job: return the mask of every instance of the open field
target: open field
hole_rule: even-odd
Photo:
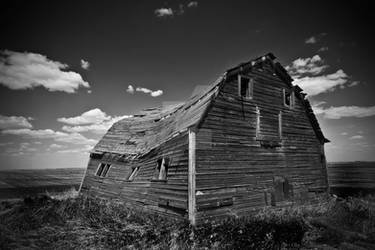
[[[190,227],[187,221],[179,221],[144,212],[130,209],[124,204],[118,201],[108,201],[82,196],[62,199],[53,199],[47,196],[43,196],[35,198],[15,201],[6,201],[0,202],[0,249],[306,249],[323,249],[327,250],[342,249],[356,250],[375,249],[375,196],[370,196],[358,198],[338,199],[330,196],[322,197],[318,204],[307,204],[280,209],[268,208],[243,218],[228,217],[228,220],[217,223],[208,222],[198,227]]]
[[[360,193],[365,194],[371,193],[375,194],[375,162],[333,162],[328,164],[328,169],[329,183],[331,192],[340,196],[355,195]]]
[[[84,168],[65,168],[63,169],[48,169],[26,170],[20,170],[0,171],[0,199],[5,199],[18,198],[47,192],[57,192],[69,189],[73,187],[78,189],[84,173]]]

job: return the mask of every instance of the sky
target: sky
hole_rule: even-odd
[[[373,61],[375,39],[373,25],[375,12],[371,1],[180,1],[36,1],[10,0],[2,2],[0,52],[0,169],[60,168],[65,167],[86,167],[90,150],[114,122],[132,115],[145,108],[159,106],[171,101],[186,101],[197,86],[212,83],[227,69],[267,53],[272,52],[294,79],[293,83],[305,90],[316,114],[324,134],[330,141],[325,148],[328,161],[375,161],[375,111]]]

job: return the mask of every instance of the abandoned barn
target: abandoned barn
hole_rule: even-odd
[[[119,199],[133,207],[157,212],[164,215],[188,218],[194,225],[208,219],[221,219],[228,215],[243,216],[254,210],[267,206],[282,206],[291,202],[312,200],[317,194],[328,190],[327,172],[324,145],[328,141],[324,136],[309,103],[300,87],[292,85],[292,78],[270,52],[263,56],[229,69],[216,81],[184,103],[157,108],[151,108],[115,123],[92,150],[86,172],[81,185],[81,192],[101,197]]]

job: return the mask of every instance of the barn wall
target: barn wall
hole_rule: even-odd
[[[253,100],[243,100],[238,95],[238,84],[237,77],[229,78],[214,101],[208,113],[197,134],[196,196],[197,214],[197,222],[212,216],[217,218],[227,214],[238,215],[244,215],[254,209],[272,204],[277,205],[285,204],[286,200],[299,199],[305,199],[311,196],[311,191],[323,191],[327,190],[325,159],[322,155],[322,146],[318,140],[307,116],[301,100],[296,98],[293,110],[284,106],[282,88],[290,88],[274,74],[270,66],[266,66],[262,69],[255,70],[247,74],[255,79]],[[273,122],[278,122],[277,116],[281,110],[282,116],[282,135],[281,146],[270,148],[262,147],[256,139],[256,105],[260,110],[260,123],[262,136],[274,138],[277,126],[273,126]],[[275,189],[275,181],[279,178],[286,179],[289,184],[288,191],[289,198],[280,196]]]
[[[135,206],[150,211],[157,211],[163,214],[183,217],[187,217],[187,177],[188,155],[188,142],[186,133],[175,137],[151,152],[143,158],[127,162],[118,155],[105,153],[102,159],[95,159],[91,158],[88,164],[86,175],[83,182],[82,188],[82,192],[101,197],[120,199],[132,206]],[[162,157],[169,157],[170,161],[167,180],[151,180],[155,172],[157,161]],[[106,177],[100,177],[95,175],[98,166],[101,162],[112,164],[109,172]],[[130,175],[132,167],[140,166],[138,174],[132,182],[126,179]]]

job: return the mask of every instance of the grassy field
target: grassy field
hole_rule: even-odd
[[[63,169],[47,169],[25,170],[20,170],[0,171],[0,200],[3,199],[20,198],[47,192],[56,192],[68,190],[72,187],[78,189],[84,173],[84,168],[65,168]]]
[[[69,192],[54,197],[44,196],[11,202],[7,201],[0,202],[0,249],[357,249],[375,249],[375,196],[356,198],[340,199],[328,196],[322,198],[319,204],[313,205],[296,206],[282,209],[274,209],[268,208],[245,218],[233,218],[214,224],[209,222],[199,227],[192,227],[185,221],[178,221],[143,212],[129,209],[119,201],[108,201],[82,196],[77,196],[77,192]]]

